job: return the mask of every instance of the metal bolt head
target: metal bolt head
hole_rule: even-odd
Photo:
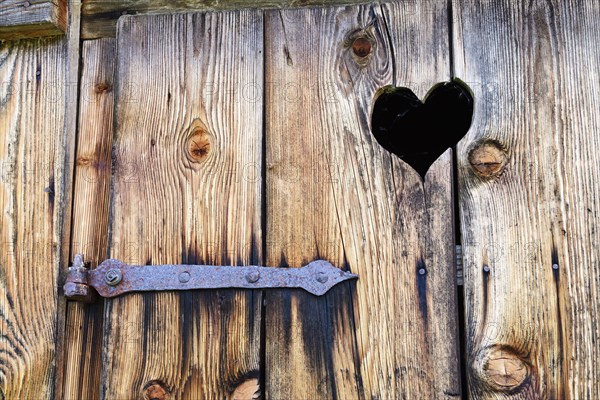
[[[255,270],[251,270],[247,272],[246,271],[245,278],[249,283],[253,283],[257,282],[260,278],[260,274],[259,271]]]
[[[558,270],[559,269],[559,265],[557,264],[553,264],[552,267],[554,270]]]
[[[191,277],[190,273],[186,271],[179,273],[179,280],[181,283],[185,283],[189,282],[189,281]]]
[[[420,268],[418,271],[419,274],[421,275],[425,275],[426,273],[426,272],[425,268]]]
[[[326,283],[328,280],[329,279],[326,273],[322,272],[318,272],[315,279],[320,283]]]
[[[121,282],[122,278],[122,272],[118,269],[115,268],[108,270],[105,275],[105,281],[108,285],[112,286],[116,286],[117,285]]]
[[[490,272],[490,267],[486,265],[483,267],[483,271],[487,273]]]

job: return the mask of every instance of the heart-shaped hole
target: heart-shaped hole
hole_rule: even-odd
[[[449,147],[453,147],[467,132],[471,125],[473,110],[473,97],[467,85],[458,79],[440,83],[430,89],[423,102],[408,88],[388,86],[381,89],[376,93],[371,122],[372,133],[381,146],[397,156],[410,165],[423,177],[431,166]]]

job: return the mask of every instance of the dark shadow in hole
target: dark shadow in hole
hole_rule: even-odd
[[[371,122],[371,129],[374,136],[381,146],[411,165],[423,178],[434,161],[450,147],[454,147],[457,143],[467,132],[471,125],[473,110],[473,96],[471,91],[465,83],[456,78],[450,81],[437,84],[429,90],[423,103],[409,88],[388,86],[381,89],[376,93]]]

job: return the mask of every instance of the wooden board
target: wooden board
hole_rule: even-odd
[[[423,182],[414,170],[379,146],[370,133],[369,123],[373,96],[379,88],[389,84],[411,87],[421,99],[432,85],[449,78],[447,10],[443,3],[427,9],[391,4],[324,9],[271,11],[266,13],[266,142],[267,264],[298,267],[315,259],[325,259],[360,276],[358,282],[340,285],[320,299],[301,291],[267,292],[265,321],[266,351],[266,397],[277,399],[335,399],[450,398],[460,397],[456,310],[452,202],[452,157],[449,151],[438,160]],[[353,56],[352,43],[356,37],[367,37],[374,51],[367,59]]]
[[[78,9],[75,5],[70,12],[69,33],[66,37],[1,43],[0,48],[0,80],[3,84],[0,93],[0,211],[0,239],[2,243],[0,258],[0,399],[61,398],[61,364],[65,301],[59,294],[60,280],[59,273],[67,262],[69,246],[72,168],[75,141],[79,28]]]
[[[108,217],[110,188],[114,98],[113,94],[116,47],[116,39],[102,39],[83,42],[79,102],[79,122],[75,169],[71,248],[71,260],[76,253],[82,253],[90,268],[94,268],[106,258],[108,243]],[[98,301],[92,305],[87,305],[77,302],[69,302],[67,308],[64,395],[65,399],[99,399],[100,375],[102,364],[103,313],[104,301]]]
[[[133,15],[137,14],[181,12],[216,10],[230,10],[250,8],[261,8],[265,9],[272,8],[321,6],[343,4],[367,3],[367,0],[255,0],[251,2],[244,0],[136,0],[111,1],[100,0],[83,0],[82,15],[82,38],[89,39],[103,37],[114,37],[116,32],[116,26],[118,18],[125,14]]]
[[[37,37],[61,35],[65,33],[67,21],[67,0],[30,0],[26,1],[20,0],[3,0],[0,6],[0,39],[17,39]]]
[[[229,12],[220,13],[125,17],[120,20],[118,36],[118,78],[115,96],[115,129],[109,241],[110,256],[132,264],[154,264],[177,263],[221,265],[249,265],[262,262],[262,235],[260,213],[262,201],[260,173],[256,173],[262,162],[263,103],[260,89],[263,79],[263,21],[261,12]],[[211,399],[230,397],[237,390],[258,389],[261,309],[261,292],[232,290],[132,294],[106,302],[101,399],[135,398],[170,391],[172,398]]]
[[[470,394],[472,398],[510,398],[585,399],[600,398],[600,379],[597,317],[600,313],[600,260],[598,215],[600,211],[599,191],[600,159],[597,149],[600,145],[600,82],[597,78],[600,57],[592,43],[600,43],[600,3],[585,0],[549,1],[454,1],[454,38],[456,75],[472,83],[475,94],[474,122],[469,134],[458,146],[460,205],[463,241],[467,347]]]

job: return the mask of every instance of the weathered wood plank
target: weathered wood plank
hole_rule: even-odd
[[[116,51],[116,39],[102,39],[92,41],[84,41],[82,48],[82,68],[80,84],[79,113],[79,123],[76,155],[71,245],[71,258],[76,253],[82,253],[93,269],[106,258],[108,246],[108,212],[109,208],[114,101],[113,92]],[[100,300],[91,306],[76,302],[69,302],[67,307],[64,399],[99,399],[100,375],[102,364],[102,329],[104,302]]]
[[[183,12],[221,10],[231,10],[253,8],[260,8],[264,9],[294,7],[309,7],[346,4],[368,3],[368,0],[257,0],[250,2],[246,0],[130,0],[119,1],[92,0],[84,0],[82,10],[82,37],[86,39],[105,37],[114,37],[116,32],[116,24],[119,17],[125,14],[133,15],[138,14]]]
[[[69,34],[61,38],[54,38],[0,43],[0,79],[3,83],[0,95],[0,161],[2,166],[0,184],[0,238],[3,250],[0,256],[0,398],[9,399],[60,398],[62,371],[60,364],[64,326],[65,301],[59,295],[60,271],[67,261],[69,248],[72,166],[75,141],[78,67],[79,21],[78,7],[74,5],[70,13]]]
[[[0,39],[19,39],[36,37],[61,35],[65,33],[67,21],[67,0],[30,0],[26,1],[20,0],[3,0],[0,6]]]
[[[600,80],[593,78],[600,68],[600,54],[592,44],[600,42],[600,3],[583,0],[551,1],[454,1],[455,19],[454,41],[456,74],[469,82],[482,82],[475,90],[475,112],[472,129],[458,147],[461,222],[463,238],[469,391],[473,398],[510,398],[585,399],[600,398],[600,379],[597,317],[600,313],[600,257],[598,216],[600,212],[599,190],[600,160],[597,149],[600,145]]]
[[[266,143],[267,263],[298,267],[319,257],[360,275],[358,282],[340,285],[320,299],[300,291],[270,292],[266,294],[266,396],[273,399],[360,398],[451,398],[460,396],[457,336],[452,209],[452,157],[449,151],[429,171],[425,184],[414,170],[378,145],[369,128],[372,99],[378,89],[389,84],[412,87],[421,98],[433,83],[449,79],[447,12],[442,4],[426,10],[414,3],[415,10],[397,4],[375,5],[340,8],[273,11],[266,13]],[[360,36],[372,42],[372,54],[364,59],[353,55],[352,41]]]
[[[260,213],[262,201],[260,167],[262,160],[263,105],[261,91],[263,68],[263,22],[261,12],[228,12],[219,13],[132,17],[121,18],[118,35],[118,78],[115,95],[115,126],[109,248],[111,256],[133,264],[185,263],[222,265],[262,263],[262,237]],[[258,389],[261,309],[261,292],[235,290],[132,294],[106,302],[102,387],[101,399],[134,398],[167,390],[174,398],[219,399],[231,396],[240,384],[247,393],[249,384]]]

